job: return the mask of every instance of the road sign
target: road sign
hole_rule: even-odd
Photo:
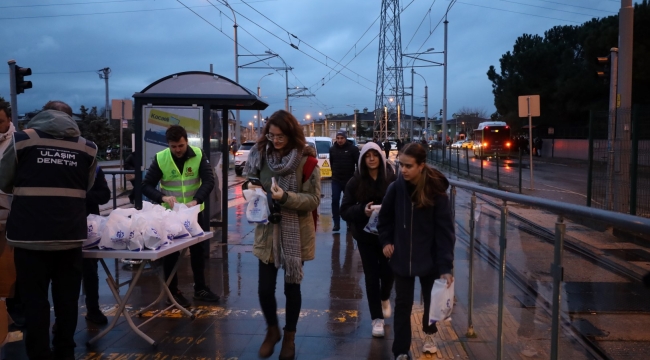
[[[132,120],[133,116],[132,117],[133,112],[132,108],[133,108],[132,100],[126,99],[113,99],[111,105],[111,118],[115,120],[123,119]]]
[[[519,117],[528,117],[529,115],[533,117],[540,117],[540,95],[524,95],[518,97],[518,103]]]
[[[122,128],[124,129],[128,128],[128,120],[124,119],[122,121]]]

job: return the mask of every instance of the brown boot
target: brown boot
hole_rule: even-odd
[[[281,340],[282,336],[279,327],[276,325],[267,328],[267,332],[264,340],[260,348],[259,353],[259,358],[269,358],[273,353],[275,344]]]
[[[282,345],[281,351],[279,356],[279,360],[294,360],[295,356],[295,331],[291,332],[285,330]]]

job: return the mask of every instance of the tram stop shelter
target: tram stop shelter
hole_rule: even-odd
[[[200,219],[201,225],[206,232],[211,227],[221,227],[222,242],[227,243],[228,205],[228,171],[229,167],[228,144],[228,115],[230,110],[265,110],[268,106],[256,94],[230,79],[214,73],[198,71],[190,71],[169,75],[150,84],[140,92],[134,93],[134,115],[135,145],[134,161],[136,170],[134,191],[136,208],[141,209],[143,200],[141,186],[143,176],[154,158],[156,153],[168,147],[165,135],[167,128],[172,125],[181,125],[187,130],[189,145],[200,147],[205,154],[209,154],[210,163],[215,173],[215,186],[209,198],[205,203],[205,208]]]

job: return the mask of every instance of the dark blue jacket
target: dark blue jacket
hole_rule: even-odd
[[[329,160],[332,171],[332,180],[345,184],[354,176],[359,158],[359,148],[348,141],[342,146],[338,145],[336,142],[332,145],[329,151]]]
[[[448,196],[444,194],[438,195],[434,198],[434,206],[416,209],[410,198],[406,182],[400,173],[397,180],[389,186],[380,211],[378,227],[379,239],[383,247],[388,244],[394,244],[394,252],[390,260],[391,267],[396,275],[413,277],[414,276],[439,275],[450,273],[453,268],[455,237],[454,225]],[[445,188],[449,187],[448,181],[443,177],[446,184]]]

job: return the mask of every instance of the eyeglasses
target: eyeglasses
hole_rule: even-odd
[[[274,139],[278,141],[279,142],[285,142],[286,138],[286,136],[282,135],[275,135],[267,132],[266,137],[269,141],[274,141]]]

